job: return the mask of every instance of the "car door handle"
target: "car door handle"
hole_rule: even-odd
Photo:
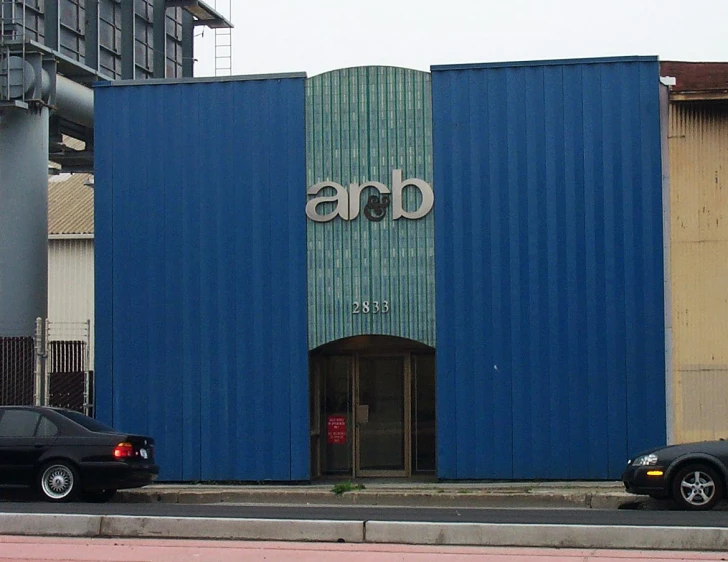
[[[41,448],[45,445],[42,443],[35,443],[34,446],[36,448]]]

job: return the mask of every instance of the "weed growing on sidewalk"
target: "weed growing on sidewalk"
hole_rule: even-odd
[[[337,495],[341,495],[347,492],[361,490],[365,489],[365,486],[362,484],[355,484],[349,481],[347,482],[342,482],[337,484],[333,487],[332,492]]]

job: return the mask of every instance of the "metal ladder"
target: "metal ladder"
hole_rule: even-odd
[[[230,28],[214,28],[215,48],[215,76],[230,76],[232,73],[232,33]],[[231,6],[232,0],[215,0],[214,9],[229,20],[231,16]],[[218,4],[222,5],[221,9]]]
[[[26,61],[26,11],[25,0],[0,0],[0,102],[5,103],[26,102],[24,91],[19,99],[11,97],[10,78],[11,71],[17,79],[19,73],[21,79],[20,84],[26,84],[25,67],[24,63],[20,68],[10,68],[9,61],[11,56],[19,56],[22,61]]]

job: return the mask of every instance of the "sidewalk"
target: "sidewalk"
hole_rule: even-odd
[[[442,507],[579,507],[602,509],[614,509],[650,499],[626,493],[621,482],[414,482],[397,482],[382,480],[361,480],[352,484],[346,481],[305,484],[245,484],[239,485],[215,484],[155,484],[139,489],[119,491],[113,501],[128,503],[157,502],[191,504],[214,503],[251,503],[337,505],[368,505]]]
[[[293,543],[250,541],[146,539],[94,539],[31,537],[9,537],[0,535],[0,562],[66,562],[79,561],[116,562],[129,559],[164,562],[274,562],[370,562],[374,559],[378,562],[529,562],[536,560],[543,562],[677,562],[687,560],[709,562],[725,561],[725,555],[718,552],[673,551],[667,552],[581,549],[577,550],[558,548],[524,548],[385,544]]]
[[[728,527],[673,526],[651,525],[537,524],[378,520],[360,516],[335,520],[192,516],[182,515],[144,515],[144,509],[135,509],[136,515],[118,515],[102,510],[98,513],[48,513],[0,512],[0,527],[5,535],[105,538],[169,538],[306,542],[561,548],[585,548],[728,551]],[[381,481],[364,481],[362,490],[348,483],[215,485],[209,484],[158,484],[135,490],[119,491],[114,502],[161,502],[187,504],[244,504],[402,506],[464,508],[468,507],[614,509],[674,509],[674,504],[626,494],[619,482],[395,482]],[[334,490],[336,485],[347,490],[337,494]]]

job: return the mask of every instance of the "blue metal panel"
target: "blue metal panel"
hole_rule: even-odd
[[[125,430],[146,432],[156,437],[162,480],[306,480],[309,472],[305,193],[304,76],[265,79],[101,87],[96,90],[97,185],[96,302],[99,313],[96,344],[98,416]]]
[[[665,441],[665,392],[662,209],[658,62],[654,57],[535,63],[433,67],[434,184],[439,187],[435,218],[438,405],[438,476],[442,478],[617,478],[629,453]]]

